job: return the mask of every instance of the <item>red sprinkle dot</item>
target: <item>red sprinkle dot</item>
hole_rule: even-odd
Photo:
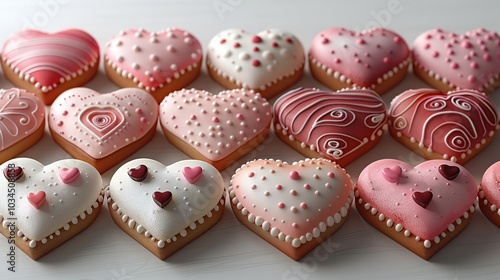
[[[225,39],[221,39],[220,42],[220,44],[223,44],[227,41]]]
[[[147,119],[145,117],[141,117],[140,120],[142,123],[147,123]]]
[[[292,180],[296,180],[300,179],[300,176],[298,172],[296,171],[291,171],[289,175],[289,176]]]
[[[296,223],[292,223],[292,227],[297,228],[298,228],[298,224]]]
[[[322,44],[326,44],[329,43],[329,39],[327,38],[323,38],[321,42]]]
[[[135,111],[137,114],[143,114],[143,112],[141,108],[136,108]]]
[[[236,117],[237,119],[242,120],[244,119],[243,115],[239,113],[236,115]]]
[[[278,207],[282,209],[285,208],[285,204],[283,202],[279,202],[278,205]]]
[[[458,64],[454,62],[450,64],[450,67],[453,69],[457,69],[458,68]]]
[[[438,57],[439,56],[439,52],[435,51],[434,50],[433,57]]]
[[[290,43],[294,43],[293,42],[292,38],[288,37],[284,40],[286,40],[286,42],[292,44]]]
[[[331,178],[335,178],[335,176],[333,172],[328,172],[327,176]]]
[[[463,48],[471,48],[471,46],[470,42],[466,41],[467,42],[463,42],[462,45]]]
[[[241,43],[235,42],[233,46],[235,47],[233,48],[238,48],[242,45],[239,44]]]
[[[303,209],[307,209],[308,206],[307,205],[305,202],[302,202],[300,205],[301,208]]]
[[[471,68],[476,69],[478,68],[478,64],[475,62],[471,62],[470,65]]]
[[[483,55],[483,59],[486,61],[491,61],[491,56],[487,53]]]
[[[255,175],[254,172],[250,172],[248,175],[248,177],[253,177]]]
[[[291,190],[290,193],[292,195],[296,195],[297,193],[295,190]]]
[[[384,57],[383,60],[384,63],[387,64],[391,61],[390,60],[388,57]]]
[[[304,186],[303,187],[308,190],[311,188],[309,184],[304,184]]]
[[[195,115],[191,115],[190,118],[192,120],[196,120],[197,118]]]
[[[259,52],[260,50],[256,45],[253,49],[254,52]]]
[[[278,184],[277,186],[276,184],[276,189],[278,190],[282,190],[282,186]]]
[[[262,41],[261,37],[256,35],[252,37],[251,41],[254,43],[261,43]]]
[[[366,43],[362,38],[358,38],[360,39],[357,39],[357,43],[361,45],[365,44]]]
[[[273,42],[272,45],[272,47],[276,48],[279,47],[279,46],[277,42]]]
[[[396,36],[393,38],[393,41],[396,43],[398,43],[402,41],[400,37]]]
[[[257,67],[261,65],[260,61],[258,60],[254,60],[252,63],[253,66]]]
[[[57,126],[62,126],[63,125],[63,121],[58,121],[57,124]]]
[[[62,115],[65,116],[69,113],[65,110],[65,111],[62,112]]]
[[[473,76],[471,75],[470,74],[467,78],[469,82],[474,83],[476,80],[477,79]]]
[[[212,120],[213,122],[218,123],[219,121],[218,117],[213,117]]]

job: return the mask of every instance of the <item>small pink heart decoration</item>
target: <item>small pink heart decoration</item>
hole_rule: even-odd
[[[44,191],[39,191],[35,193],[31,192],[27,195],[28,202],[29,201],[35,208],[39,209],[45,201],[46,199],[46,195]]]
[[[192,168],[187,166],[182,169],[182,172],[186,180],[191,184],[193,184],[201,178],[203,170],[202,169],[200,166],[196,166]]]
[[[63,183],[68,184],[76,180],[80,175],[80,171],[78,168],[72,167],[74,168],[64,168],[60,169],[59,174],[60,177]]]

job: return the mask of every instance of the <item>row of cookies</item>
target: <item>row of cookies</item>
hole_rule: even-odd
[[[313,40],[308,55],[310,69],[313,76],[331,89],[337,90],[348,87],[368,88],[382,94],[402,80],[412,61],[415,74],[434,87],[444,92],[457,89],[472,89],[485,92],[492,91],[499,77],[500,69],[500,38],[497,33],[482,28],[460,35],[438,29],[426,31],[417,38],[411,51],[402,37],[395,32],[382,28],[364,31],[360,33],[341,28],[330,28],[318,33]],[[25,30],[14,35],[6,41],[1,52],[4,75],[17,86],[37,94],[46,105],[50,104],[65,90],[83,85],[95,76],[99,68],[100,52],[98,43],[91,35],[81,30],[73,29],[50,34],[34,30]],[[152,33],[142,29],[131,29],[120,32],[106,44],[104,58],[105,69],[109,78],[120,87],[135,87],[143,89],[152,94],[158,103],[169,93],[187,86],[196,78],[202,66],[203,56],[202,46],[195,36],[184,30],[174,28]],[[229,29],[216,34],[208,44],[206,63],[208,72],[213,79],[229,89],[241,88],[252,89],[268,99],[282,92],[299,80],[303,73],[306,58],[304,49],[300,41],[291,33],[275,29],[266,30],[253,35],[240,29]]]
[[[247,162],[237,169],[227,188],[219,171],[208,163],[196,160],[185,160],[167,166],[152,159],[135,159],[124,164],[116,171],[105,188],[97,170],[87,163],[74,159],[61,160],[45,166],[31,158],[15,158],[0,166],[4,176],[0,177],[2,199],[0,203],[0,232],[9,239],[9,243],[19,248],[35,260],[43,256],[91,226],[105,202],[115,223],[125,232],[161,259],[165,259],[214,226],[222,218],[227,198],[236,217],[245,226],[293,259],[299,260],[338,230],[345,222],[354,203],[360,215],[375,228],[424,259],[430,258],[467,227],[475,211],[478,196],[480,209],[488,219],[500,227],[499,161],[487,169],[478,188],[470,173],[462,165],[443,160],[429,160],[415,167],[395,159],[383,159],[370,164],[362,171],[355,186],[344,168],[327,159],[308,159],[290,164],[278,160],[262,159]]]
[[[109,169],[144,146],[155,135],[158,120],[167,139],[175,146],[192,158],[206,161],[221,171],[262,143],[266,138],[273,122],[275,134],[283,141],[309,158],[323,157],[335,161],[343,167],[373,148],[388,129],[395,139],[426,159],[444,159],[463,164],[487,147],[500,128],[498,113],[495,106],[486,94],[470,90],[457,90],[445,94],[433,89],[408,90],[396,96],[391,103],[389,110],[377,92],[366,89],[347,89],[335,92],[306,88],[300,88],[287,92],[277,99],[272,108],[266,99],[251,90],[239,89],[225,91],[215,95],[203,90],[185,89],[171,93],[158,105],[153,97],[145,91],[135,88],[124,88],[108,94],[102,94],[87,88],[73,88],[63,93],[54,101],[46,117],[44,105],[35,95],[24,90],[14,88],[0,91],[1,117],[1,163],[11,159],[30,147],[43,136],[46,119],[54,141],[74,157],[90,163],[102,173]]]

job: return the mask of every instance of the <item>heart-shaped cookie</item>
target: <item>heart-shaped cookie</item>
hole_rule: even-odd
[[[208,46],[207,61],[207,68],[212,78],[228,89],[242,88],[251,89],[260,93],[263,97],[270,99],[299,80],[302,75],[305,61],[304,49],[301,43],[293,34],[276,29],[268,29],[253,35],[241,29],[229,29],[219,33],[213,37]]]
[[[94,221],[101,208],[104,197],[102,180],[97,170],[87,163],[74,159],[67,159],[58,161],[45,166],[37,161],[26,158],[17,158],[8,161],[0,166],[4,176],[0,176],[0,184],[5,187],[0,188],[0,220],[2,224],[0,232],[8,238],[15,239],[15,245],[22,250],[33,259],[38,259],[81,232]],[[71,170],[72,179],[69,183],[62,174],[66,174],[64,170]]]
[[[151,93],[159,103],[170,92],[183,88],[196,78],[201,67],[203,54],[199,41],[191,34],[184,30],[174,28],[156,32],[151,32],[141,29],[131,29],[123,31],[116,35],[106,44],[105,63],[106,73],[114,83],[122,87],[138,87]]]
[[[345,166],[375,146],[387,128],[387,110],[384,102],[375,91],[361,89],[343,90],[336,92],[323,91],[318,89],[299,88],[283,95],[276,100],[273,110],[275,131],[279,138],[309,158],[324,157],[337,162],[340,166]]]
[[[264,98],[250,90],[240,89],[222,92],[216,95],[208,92],[194,89],[175,91],[165,98],[160,105],[160,123],[168,140],[192,158],[206,161],[215,166],[218,170],[222,170],[263,142],[267,135],[272,117],[270,105]]]
[[[79,29],[71,29],[53,33],[49,33],[33,30],[26,30],[16,33],[5,42],[1,53],[4,72],[7,78],[14,84],[37,94],[42,101],[47,105],[51,104],[56,97],[65,90],[82,85],[94,77],[98,70],[99,54],[99,47],[97,41],[89,34]]]
[[[493,91],[498,85],[500,70],[500,36],[495,32],[480,28],[460,35],[439,29],[435,29],[427,31],[418,36],[414,43],[412,54],[413,54],[413,65],[414,73],[427,83],[445,93],[451,90],[462,89],[470,89],[487,92]]]
[[[410,63],[410,51],[404,39],[394,32],[383,28],[376,28],[359,33],[343,28],[329,28],[317,34],[312,42],[309,54],[309,64],[314,77],[327,86],[335,90],[339,90],[348,87],[370,88],[381,94],[393,87],[405,77]]]
[[[402,161],[391,159],[383,159],[370,164],[360,173],[354,192],[357,209],[363,218],[374,227],[424,259],[428,259],[460,233],[468,224],[475,209],[474,203],[477,193],[477,187],[473,176],[464,168],[458,164],[443,160],[429,160],[414,167]],[[384,174],[387,169],[394,169],[395,166],[402,171],[397,181],[389,180]],[[446,177],[440,170],[450,166],[459,170],[455,178]]]
[[[298,260],[317,246],[342,226],[350,208],[352,193],[352,185],[349,175],[337,164],[325,159],[307,159],[292,164],[271,160],[255,160],[247,163],[240,167],[233,176],[228,190],[231,200],[231,205],[236,216],[241,223],[293,259]]]
[[[163,260],[205,232],[218,222],[223,215],[225,197],[223,178],[214,167],[202,161],[194,160],[181,161],[168,166],[151,159],[137,159],[126,163],[115,172],[106,191],[108,204],[112,218],[119,227],[158,257]],[[136,170],[137,167],[146,168],[147,172],[145,178],[139,182],[132,176],[130,170]],[[186,172],[189,167],[191,171],[197,170],[196,180],[192,178],[192,173]]]
[[[45,108],[40,99],[33,94],[22,89],[12,88],[13,89],[0,90],[0,164],[16,156],[36,143],[39,139],[43,137],[45,120]]]
[[[500,161],[495,163],[488,168],[483,175],[480,185],[478,189],[478,201],[479,207],[485,216],[493,223],[500,228]]]
[[[451,92],[444,94],[434,89],[420,89],[405,91],[393,99],[389,112],[389,126],[391,134],[400,142],[416,153],[427,159],[444,159],[463,164],[469,160],[486,147],[496,134],[500,127],[498,115],[494,104],[485,94],[470,90],[463,90]]]
[[[102,94],[87,88],[76,88],[67,91],[58,98],[51,107],[48,120],[51,133],[56,142],[74,157],[89,162],[102,173],[146,144],[155,134],[158,114],[158,105],[152,96],[143,90],[132,88],[122,89],[106,94]]]

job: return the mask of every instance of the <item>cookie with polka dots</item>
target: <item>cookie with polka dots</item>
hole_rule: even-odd
[[[231,201],[231,206],[236,217],[245,226],[294,260],[299,260],[340,228],[345,221],[351,204],[352,194],[352,183],[349,175],[338,164],[326,159],[308,159],[290,164],[278,160],[264,159],[249,161],[240,167],[232,177],[228,190]]]

